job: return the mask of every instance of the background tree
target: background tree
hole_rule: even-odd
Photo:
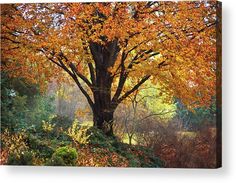
[[[16,132],[22,130],[42,125],[41,124],[42,120],[48,120],[51,115],[55,114],[54,104],[52,104],[54,97],[49,95],[40,95],[39,89],[37,85],[33,85],[29,83],[22,78],[9,78],[6,72],[1,72],[1,131],[3,132],[7,129],[12,132]]]
[[[127,98],[126,102],[120,105],[117,109],[115,113],[115,117],[114,118],[117,125],[116,130],[115,128],[115,133],[123,139],[123,141],[127,141],[130,145],[137,143],[137,136],[143,136],[143,132],[142,127],[144,129],[149,128],[149,121],[153,120],[152,121],[154,127],[156,121],[157,126],[160,121],[165,124],[169,121],[175,116],[176,112],[176,105],[172,103],[168,103],[164,100],[169,97],[162,93],[161,89],[154,85],[149,82],[147,82],[145,86],[141,86],[140,88]],[[151,127],[148,132],[153,132],[154,128]],[[123,133],[119,132],[123,130]]]
[[[201,107],[195,108],[190,110],[185,107],[180,101],[176,101],[177,110],[176,111],[177,115],[176,116],[182,123],[183,128],[189,130],[197,130],[197,128],[202,128],[202,126],[208,126],[206,125],[215,126],[216,124],[216,101],[215,96],[212,100],[212,104],[210,106],[206,107]]]
[[[93,113],[94,125],[101,129],[107,134],[112,135],[113,114],[118,105],[122,102],[148,80],[151,80],[153,84],[159,84],[168,95],[178,97],[186,106],[195,107],[210,104],[211,97],[215,94],[216,46],[216,25],[218,20],[216,15],[217,3],[213,1],[209,2],[163,2],[87,3],[29,4],[1,5],[1,47],[3,67],[13,77],[22,76],[34,83],[39,83],[43,90],[48,82],[55,78],[60,82],[67,80],[69,76],[77,85],[86,98]]]

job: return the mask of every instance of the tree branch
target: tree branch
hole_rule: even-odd
[[[42,51],[49,60],[55,64],[63,69],[70,75],[77,85],[83,94],[86,98],[92,110],[94,110],[94,104],[88,93],[86,91],[82,86],[77,77],[77,75],[73,69],[72,70],[72,71],[69,70],[60,58],[57,58],[60,63],[60,64],[52,59],[53,58],[48,57],[43,50],[39,50]]]
[[[76,78],[76,74],[73,70],[73,75],[71,75],[71,76],[74,80],[79,88],[86,98],[92,110],[94,111],[94,104],[88,93],[86,91],[82,86],[77,77]]]
[[[116,91],[112,99],[113,100],[111,101],[116,103],[121,93],[126,80],[128,75],[129,74],[125,73],[125,67],[124,63],[126,56],[127,55],[123,52],[122,51],[121,65],[120,63],[121,70],[119,79],[119,83]]]
[[[122,96],[117,100],[116,105],[123,101],[125,99],[132,93],[138,89],[143,83],[149,79],[151,75],[148,75],[144,77],[141,79],[142,80],[138,82],[132,89],[128,91]]]
[[[94,68],[92,63],[88,63],[88,65],[90,73],[91,81],[94,86],[95,84],[96,78],[95,77]]]
[[[164,115],[169,113],[173,113],[176,111],[174,110],[170,111],[165,111],[167,112],[161,111],[160,113],[156,113],[148,115],[139,120],[140,121],[141,121],[153,116],[159,116]]]
[[[72,62],[69,62],[69,61],[65,55],[61,52],[60,51],[60,56],[64,58],[69,64],[68,64],[72,71],[81,79],[88,85],[91,90],[92,90],[93,86],[92,87],[92,83],[90,83],[90,81],[82,74],[81,74]]]

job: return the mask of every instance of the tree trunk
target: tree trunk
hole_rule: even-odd
[[[149,75],[145,76],[131,89],[121,96],[122,91],[129,72],[125,72],[125,67],[124,62],[127,55],[123,51],[122,53],[120,66],[121,68],[118,86],[117,86],[115,94],[111,96],[112,85],[114,77],[114,75],[109,72],[109,68],[113,67],[117,59],[118,54],[120,50],[117,38],[112,41],[108,41],[105,45],[101,45],[95,42],[90,42],[89,47],[95,64],[88,63],[90,75],[93,95],[94,100],[92,101],[87,95],[88,100],[93,111],[93,116],[94,125],[100,129],[102,129],[105,134],[109,135],[113,135],[113,116],[114,112],[118,105],[122,101],[132,93],[138,89],[140,85],[141,85],[151,76]],[[88,95],[85,91],[84,94]],[[132,68],[132,65],[128,68]]]
[[[112,136],[113,134],[113,115],[116,107],[112,104],[111,93],[111,89],[113,80],[113,76],[111,74],[108,70],[108,68],[114,66],[115,61],[116,61],[119,50],[117,39],[108,43],[106,46],[97,44],[98,43],[90,43],[90,48],[95,64],[94,72],[93,73],[93,68],[91,68],[90,73],[91,77],[93,74],[93,78],[90,79],[93,81],[93,95],[94,99],[93,112],[93,116],[94,126],[95,126],[100,129],[106,134]]]
[[[105,134],[109,136],[113,136],[113,115],[114,111],[109,111],[111,112],[97,112],[93,114],[94,126],[95,126],[99,129],[101,129]]]
[[[94,109],[93,113],[94,117],[94,126],[95,126],[100,129],[106,134],[112,136],[113,134],[113,127],[112,129],[113,121],[113,116],[115,109],[116,108],[112,107],[111,96],[111,78],[108,72],[104,70],[101,72],[97,71],[97,87],[94,91],[93,96],[94,94]]]
[[[132,145],[132,136],[127,137],[129,138],[129,145]]]

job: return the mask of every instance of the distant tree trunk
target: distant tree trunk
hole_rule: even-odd
[[[128,134],[129,141],[129,145],[132,145],[133,134],[129,135]]]

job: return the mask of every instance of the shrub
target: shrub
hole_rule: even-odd
[[[1,148],[2,148],[8,151],[9,154],[19,154],[24,151],[26,151],[28,150],[28,146],[26,142],[27,134],[25,132],[21,132],[13,134],[12,134],[7,130],[6,130],[2,133],[1,134]]]
[[[182,131],[178,132],[167,129],[166,135],[162,134],[160,139],[166,139],[161,141],[155,140],[154,143],[154,148],[156,156],[160,157],[165,163],[165,167],[169,167],[176,168],[174,167],[195,168],[216,168],[216,133],[214,127],[206,127],[194,132],[190,132]]]
[[[78,121],[75,120],[72,125],[68,130],[67,135],[71,137],[73,141],[77,144],[87,144],[89,142],[89,138],[90,136],[87,132],[87,130],[91,127],[85,126],[80,126],[78,125]]]
[[[91,143],[91,145],[103,148],[109,149],[109,151],[114,151],[115,149],[113,145],[114,144],[118,141],[117,140],[115,137],[110,137],[105,135],[101,130],[96,128],[97,127],[89,127],[86,132],[87,136],[89,136],[88,141],[90,145]]]
[[[67,130],[72,124],[73,121],[68,117],[66,116],[54,116],[51,121],[54,125],[55,123],[55,126],[57,129],[62,128],[63,130]]]
[[[55,125],[56,124],[52,124],[49,122],[42,120],[42,128],[44,132],[49,133],[52,131]]]
[[[28,151],[23,151],[19,154],[15,153],[11,153],[8,158],[7,164],[12,165],[33,165],[34,154],[32,152]]]
[[[66,165],[62,158],[57,156],[53,156],[46,165],[51,166],[66,166]]]
[[[48,165],[55,166],[53,165],[62,166],[74,166],[76,163],[78,155],[76,149],[68,146],[63,146],[65,147],[61,147],[56,150],[52,156],[52,157],[49,162]]]
[[[7,156],[7,160],[5,162],[6,164],[13,165],[32,165],[34,164],[33,160],[34,162],[35,153],[34,155],[33,151],[29,151],[29,147],[27,143],[27,139],[28,137],[26,133],[24,132],[20,132],[13,134],[12,134],[7,130],[5,130],[1,135],[1,147]]]
[[[28,140],[29,148],[37,153],[37,157],[38,156],[42,158],[50,158],[54,152],[54,149],[50,146],[49,145],[46,140],[41,139],[38,137],[30,134],[28,138]]]
[[[1,149],[0,154],[0,165],[5,165],[7,163],[9,154],[8,155],[8,151],[6,150]]]

